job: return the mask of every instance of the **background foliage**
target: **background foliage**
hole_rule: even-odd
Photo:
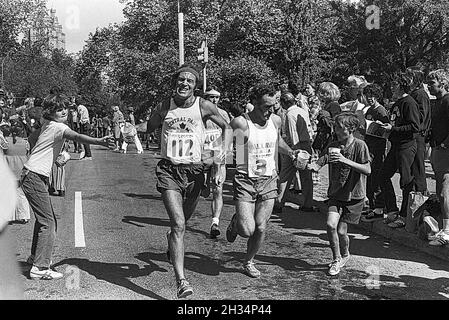
[[[342,87],[350,74],[364,74],[368,80],[387,86],[390,76],[409,66],[419,65],[427,68],[446,67],[449,56],[449,0],[361,0],[355,3],[341,0],[181,0],[181,10],[184,14],[185,60],[198,65],[196,55],[201,41],[207,38],[209,48],[208,83],[217,85],[224,96],[228,97],[232,103],[242,106],[246,103],[248,89],[257,82],[266,81],[280,84],[292,80],[301,85],[311,82],[331,81]],[[110,109],[110,105],[133,106],[141,116],[171,94],[171,75],[178,65],[177,2],[170,0],[125,0],[125,22],[93,31],[81,52],[75,57],[58,51],[50,57],[43,57],[39,48],[16,42],[17,35],[27,28],[31,17],[38,20],[40,11],[45,10],[45,0],[12,0],[1,4],[0,58],[9,53],[6,82],[7,89],[26,95],[41,95],[54,83],[61,83],[67,92],[82,95],[86,104],[97,111]],[[367,30],[365,8],[373,3],[381,9],[380,29]]]

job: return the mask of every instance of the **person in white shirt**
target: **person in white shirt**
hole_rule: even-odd
[[[77,109],[79,122],[79,132],[84,135],[89,135],[90,127],[90,121],[88,109],[83,105],[81,100],[80,98],[76,98],[76,104],[78,105]],[[80,153],[80,160],[92,160],[91,150],[89,144],[83,144],[84,151]]]
[[[68,114],[66,97],[59,94],[51,94],[44,99],[43,106],[43,112],[42,127],[31,135],[37,135],[36,142],[27,161],[24,166],[19,182],[32,209],[36,220],[34,227],[31,254],[27,262],[33,265],[30,271],[30,278],[35,279],[42,279],[49,280],[61,278],[62,274],[51,269],[50,264],[56,236],[57,221],[48,191],[49,180],[51,169],[58,156],[65,139],[71,140],[86,144],[92,144],[105,146],[111,148],[116,147],[112,137],[94,138],[74,132],[65,123]]]

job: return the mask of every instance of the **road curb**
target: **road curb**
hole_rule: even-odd
[[[389,227],[381,221],[365,222],[360,221],[359,225],[354,225],[355,228],[362,230],[368,233],[378,235],[395,242],[444,260],[449,261],[449,247],[447,246],[434,247],[429,245],[427,241],[421,240],[416,234],[407,232],[404,228],[394,229]],[[320,201],[316,203],[319,204],[320,213],[326,216],[328,207],[324,202]]]

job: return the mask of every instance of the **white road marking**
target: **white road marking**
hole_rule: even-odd
[[[82,200],[81,192],[75,192],[75,247],[85,247],[85,240],[83,224]]]

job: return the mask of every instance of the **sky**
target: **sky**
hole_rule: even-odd
[[[52,8],[56,10],[56,15],[66,36],[66,50],[70,53],[75,53],[81,51],[90,33],[94,33],[97,27],[107,27],[109,24],[123,21],[124,17],[122,11],[125,5],[116,0],[47,0],[47,9]]]

